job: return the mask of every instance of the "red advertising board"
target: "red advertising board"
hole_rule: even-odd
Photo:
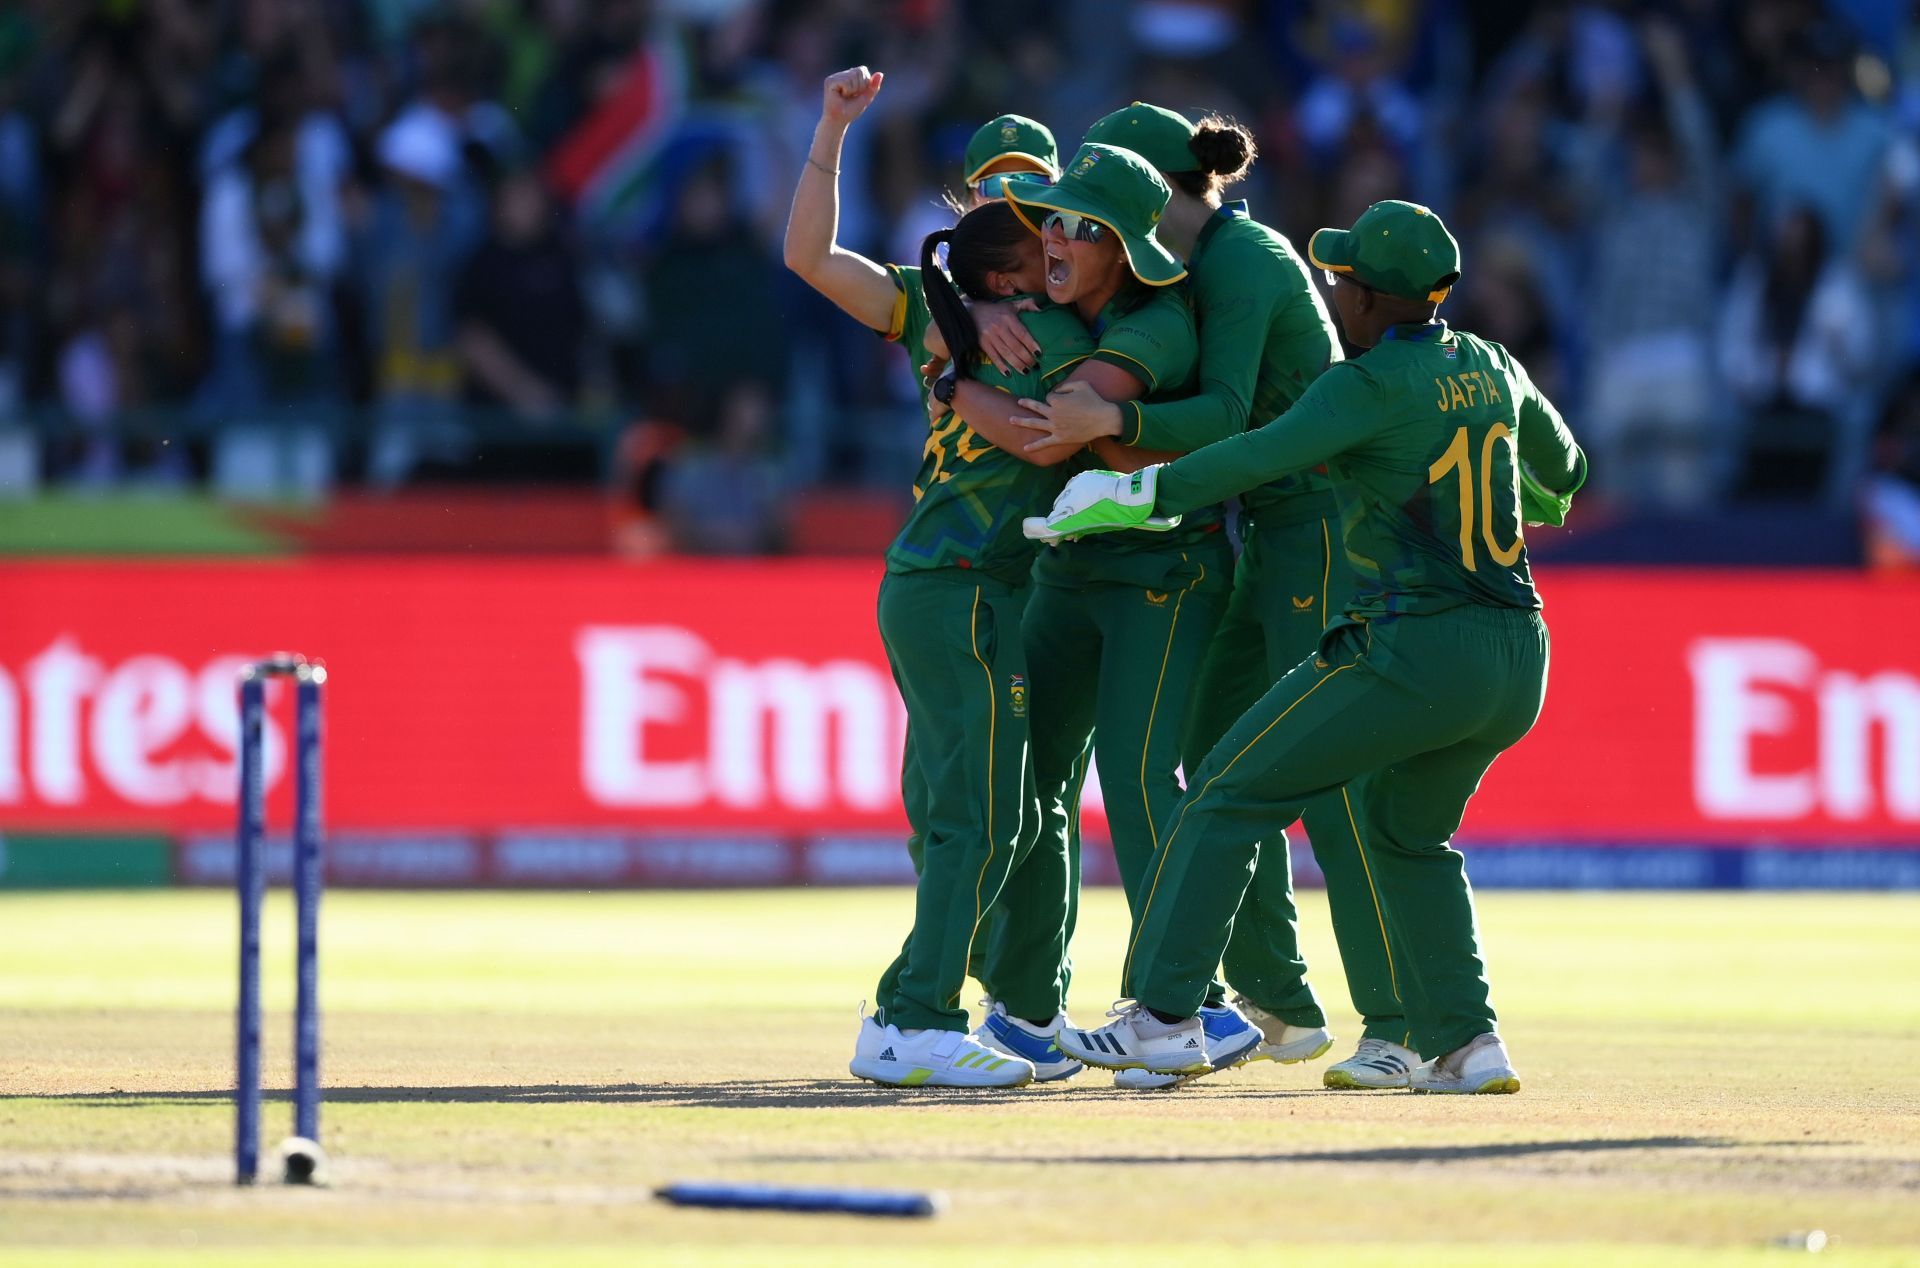
[[[748,563],[461,560],[440,559],[266,563],[11,563],[0,565],[0,830],[227,830],[233,818],[234,668],[245,659],[288,648],[328,663],[327,817],[336,830],[688,829],[711,833],[889,831],[900,824],[897,765],[904,721],[873,630],[878,565],[814,561]],[[1550,569],[1542,569],[1555,650],[1547,710],[1535,733],[1496,765],[1468,814],[1475,840],[1912,845],[1920,835],[1920,585],[1850,575]],[[287,700],[278,699],[267,753],[274,814],[285,818]]]

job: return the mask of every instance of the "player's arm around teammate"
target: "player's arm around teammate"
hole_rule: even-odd
[[[1191,682],[1221,609],[1231,560],[1217,517],[1201,516],[1172,533],[1133,533],[1126,539],[1049,551],[1039,561],[1024,628],[1033,678],[1030,708],[1036,773],[1042,789],[1043,843],[1067,839],[1079,806],[1076,766],[1092,734],[1121,876],[1131,891],[1152,851],[1157,823],[1178,796],[1179,744]],[[1076,309],[1100,341],[1097,352],[1074,375],[1101,372],[1126,380],[1133,394],[1173,395],[1190,391],[1198,352],[1191,314],[1177,285],[1185,270],[1151,233],[1168,196],[1165,184],[1138,155],[1110,147],[1086,144],[1053,187],[1010,181],[1006,197],[1045,246],[1048,298]],[[1000,1002],[1014,1016],[1038,1023],[1061,984],[1056,968],[1019,946],[1022,928],[1009,920],[1005,945],[997,938],[988,965]],[[962,383],[954,408],[977,429],[1003,429],[1021,446],[1025,435],[1007,421],[1014,402],[996,393],[966,393]],[[1022,872],[1009,883],[1010,902],[1018,902],[1034,879]],[[1070,906],[1072,878],[1066,891],[1046,900]]]
[[[1245,202],[1225,202],[1223,189],[1247,175],[1257,154],[1253,137],[1243,126],[1213,115],[1195,125],[1173,111],[1138,102],[1096,121],[1087,138],[1133,149],[1159,169],[1173,191],[1156,235],[1187,262],[1200,343],[1199,391],[1181,400],[1109,402],[1082,384],[1066,383],[1045,401],[1028,401],[1036,448],[1046,450],[1110,438],[1150,449],[1193,449],[1276,418],[1342,353],[1331,319],[1303,261],[1284,236],[1251,218]],[[1331,544],[1338,534],[1337,511],[1325,475],[1297,471],[1244,494],[1232,596],[1206,655],[1183,744],[1184,768],[1191,773],[1235,720],[1310,650],[1354,586],[1343,553]],[[1361,1053],[1328,1073],[1336,1085],[1401,1083],[1413,1063],[1378,904],[1361,866],[1345,795],[1335,791],[1309,805],[1304,815],[1323,871],[1351,998],[1365,1022]],[[1253,1055],[1291,1062],[1322,1054],[1332,1041],[1300,953],[1285,832],[1264,841],[1247,902],[1236,918],[1223,967],[1268,1040]],[[1203,1010],[1211,1049],[1222,1049],[1237,1029],[1216,983]]]
[[[1047,519],[1053,532],[1073,533],[1179,513],[1288,471],[1327,462],[1340,500],[1345,542],[1362,580],[1345,620],[1330,627],[1315,656],[1290,671],[1209,753],[1175,814],[1135,921],[1127,978],[1134,1004],[1101,1032],[1061,1032],[1060,1047],[1095,1064],[1140,1064],[1171,1071],[1194,1068],[1202,1030],[1195,1016],[1245,890],[1249,858],[1258,838],[1316,794],[1359,779],[1358,843],[1410,972],[1402,991],[1419,1051],[1438,1054],[1412,1072],[1416,1091],[1514,1092],[1520,1081],[1497,1031],[1462,856],[1448,844],[1489,765],[1532,727],[1544,698],[1549,644],[1522,537],[1523,481],[1561,505],[1584,477],[1584,461],[1560,417],[1504,349],[1447,328],[1434,314],[1460,270],[1457,245],[1435,215],[1411,203],[1385,202],[1368,209],[1349,231],[1319,230],[1308,255],[1338,278],[1334,303],[1350,340],[1368,352],[1322,376],[1280,420],[1134,477],[1081,476]]]
[[[919,267],[877,263],[838,243],[839,179],[844,140],[850,127],[872,104],[883,87],[884,73],[861,66],[836,72],[824,81],[822,113],[797,182],[782,249],[787,268],[863,325],[904,346],[916,368],[929,360],[928,336],[935,334],[926,310]],[[1009,179],[1051,180],[1057,173],[1057,152],[1052,134],[1041,124],[1021,116],[1003,115],[978,128],[966,149],[964,180],[968,210],[1000,200],[1002,185]]]
[[[860,66],[837,72],[824,80],[822,112],[797,183],[784,242],[785,262],[797,275],[859,322],[904,348],[916,368],[930,360],[928,340],[938,335],[927,311],[920,268],[916,265],[879,264],[838,244],[839,178],[844,140],[851,125],[869,108],[881,90],[885,74]],[[966,148],[963,180],[969,209],[997,201],[1004,181],[1014,175],[1050,181],[1057,173],[1057,149],[1050,131],[1034,120],[1005,114],[978,128]],[[917,873],[920,866],[928,794],[920,779],[921,765],[915,759],[916,739],[910,726],[903,755],[902,796],[909,827],[907,847]],[[924,408],[926,384],[920,384]]]
[[[1033,549],[1020,534],[1019,517],[1052,496],[1061,474],[986,444],[958,418],[930,435],[915,487],[915,507],[889,550],[877,610],[883,644],[907,709],[926,803],[914,922],[904,948],[879,981],[875,1016],[864,1018],[850,1070],[861,1078],[894,1085],[1017,1086],[1035,1077],[1031,1062],[984,1047],[966,1033],[969,1016],[960,1003],[972,948],[1010,870],[1023,859],[1036,834],[1035,792],[1028,755],[1025,657],[1019,628]],[[945,241],[955,279],[971,296],[982,299],[1040,287],[1040,251],[1005,203],[970,211],[953,230],[929,236],[922,251],[921,271],[932,311],[964,366],[977,358],[957,297],[933,253]],[[1072,315],[1048,308],[1029,315],[1051,352],[1040,370],[1007,381],[1007,391],[1055,381],[1093,346]]]

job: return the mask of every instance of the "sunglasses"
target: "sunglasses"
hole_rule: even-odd
[[[1108,231],[1107,227],[1094,219],[1073,212],[1053,211],[1043,221],[1042,228],[1058,228],[1062,234],[1072,239],[1089,243],[1098,243],[1104,239]]]
[[[1366,291],[1377,293],[1375,289],[1351,274],[1338,273],[1330,269],[1323,269],[1323,275],[1329,288],[1336,286],[1340,282],[1346,282]]]
[[[1041,172],[1007,172],[989,176],[975,183],[973,188],[978,196],[984,199],[1004,198],[1005,194],[1005,185],[1010,180],[1019,180],[1033,182],[1050,186],[1054,183],[1052,178]]]

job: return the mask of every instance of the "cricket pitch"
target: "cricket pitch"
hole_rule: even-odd
[[[1320,1062],[1242,1067],[1169,1094],[1119,1094],[1103,1073],[1007,1093],[877,1089],[846,1076],[858,1005],[908,927],[907,890],[664,893],[329,893],[322,912],[323,1140],[333,1160],[330,1190],[285,1189],[274,1181],[272,1147],[290,1128],[291,906],[282,893],[269,900],[263,967],[268,1013],[262,1184],[231,1185],[235,903],[221,891],[6,893],[0,906],[0,1264],[178,1263],[381,1264],[845,1263],[874,1253],[916,1264],[1037,1253],[1056,1263],[1098,1247],[1097,1263],[1190,1262],[1246,1245],[1302,1263],[1532,1264],[1780,1263],[1776,1239],[1819,1228],[1848,1264],[1914,1263],[1920,1244],[1920,896],[1485,893],[1479,897],[1496,1005],[1525,1084],[1519,1096],[1470,1098],[1322,1091],[1319,1072],[1357,1038],[1319,893],[1300,895],[1306,951],[1339,1042]],[[679,1178],[940,1191],[949,1211],[926,1222],[675,1210],[651,1200],[653,1186]],[[1125,920],[1117,890],[1089,891],[1076,941],[1075,1017],[1098,1022],[1114,993]]]

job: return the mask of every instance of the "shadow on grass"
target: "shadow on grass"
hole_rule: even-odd
[[[930,1104],[991,1103],[1010,1097],[1057,1096],[1056,1089],[1023,1089],[1012,1093],[987,1090],[889,1087],[846,1079],[733,1080],[697,1083],[470,1085],[406,1087],[326,1087],[322,1098],[328,1104],[624,1104],[695,1108],[742,1109],[855,1109]],[[39,1093],[0,1099],[59,1101],[95,1107],[187,1106],[232,1100],[230,1089],[201,1089],[181,1091],[111,1091],[62,1094]],[[1075,1099],[1137,1100],[1137,1094],[1101,1089],[1076,1089]],[[289,1090],[265,1091],[265,1100],[290,1101]]]
[[[1794,1141],[1753,1142],[1721,1137],[1656,1136],[1624,1138],[1596,1138],[1497,1143],[1224,1154],[1056,1154],[1044,1159],[1050,1165],[1119,1166],[1307,1164],[1353,1164],[1372,1165],[1431,1162],[1440,1163],[1517,1158],[1556,1154],[1585,1154],[1650,1150],[1717,1150],[1805,1146],[1832,1142]],[[834,1163],[886,1161],[871,1154],[854,1155],[790,1154],[754,1156],[746,1161],[765,1164]],[[1006,1163],[1005,1156],[941,1156],[941,1163]]]

